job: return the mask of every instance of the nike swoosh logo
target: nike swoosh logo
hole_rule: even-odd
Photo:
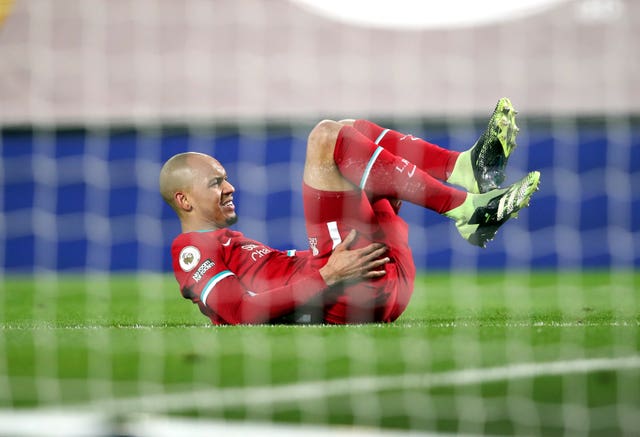
[[[231,238],[230,237],[226,243],[222,243],[222,245],[226,247],[227,246],[229,246],[231,242]]]

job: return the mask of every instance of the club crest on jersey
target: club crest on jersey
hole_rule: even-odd
[[[200,251],[196,247],[192,246],[185,246],[181,251],[179,255],[179,265],[183,271],[188,272],[194,269],[198,264],[200,260],[201,256]]]
[[[317,246],[318,242],[317,237],[309,237],[308,240],[310,249],[312,252],[313,256],[317,256],[319,253],[318,247]]]

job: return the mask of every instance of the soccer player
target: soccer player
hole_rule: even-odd
[[[336,323],[392,322],[403,313],[414,289],[415,270],[408,242],[408,225],[397,215],[402,199],[417,204],[453,219],[461,236],[472,244],[484,247],[502,225],[527,205],[539,182],[539,172],[533,172],[507,188],[499,188],[505,177],[505,166],[516,144],[515,111],[508,99],[502,98],[498,103],[485,131],[471,149],[461,153],[447,150],[418,138],[378,126],[367,120],[320,121],[309,134],[303,178],[303,198],[309,249],[301,252],[276,250],[228,228],[238,220],[233,199],[234,190],[222,165],[212,157],[194,152],[178,154],[167,161],[161,170],[160,187],[162,195],[181,220],[182,232],[172,243],[173,268],[183,297],[192,300],[214,324],[293,323]]]

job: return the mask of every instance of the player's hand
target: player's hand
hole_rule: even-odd
[[[340,282],[355,282],[367,279],[377,278],[385,275],[384,265],[391,260],[387,257],[383,257],[388,248],[382,243],[374,243],[362,248],[350,250],[349,247],[356,238],[356,231],[352,230],[342,242],[338,244],[329,258],[326,265],[319,270],[319,271],[326,283],[330,286]]]

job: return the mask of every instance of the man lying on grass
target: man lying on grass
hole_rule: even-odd
[[[402,200],[428,208],[453,220],[462,237],[472,244],[483,247],[494,237],[499,227],[527,205],[539,182],[539,172],[533,172],[507,188],[499,188],[505,177],[505,165],[516,144],[515,112],[508,99],[500,99],[484,133],[472,147],[463,153],[447,150],[418,138],[381,127],[367,120],[320,121],[310,132],[303,175],[303,201],[309,248],[305,251],[278,251],[228,228],[238,220],[233,199],[234,189],[223,166],[211,156],[192,152],[175,155],[164,164],[160,174],[160,192],[180,219],[182,231],[172,244],[173,268],[183,296],[198,305],[201,311],[216,324],[296,323],[340,323],[393,322],[406,309],[413,291],[415,269],[408,241],[408,226],[397,214]]]

